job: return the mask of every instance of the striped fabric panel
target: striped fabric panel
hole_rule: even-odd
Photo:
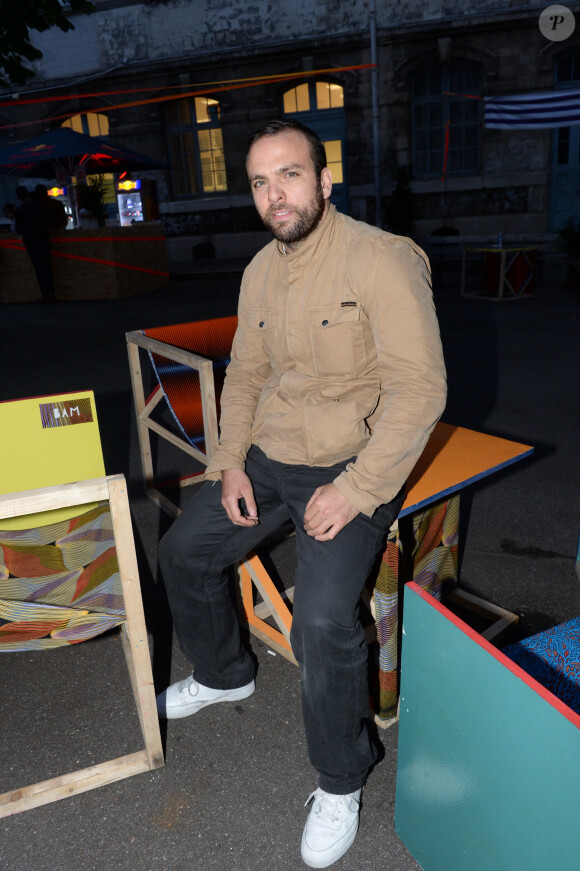
[[[7,600],[31,602],[42,602],[49,605],[64,606],[69,605],[74,595],[82,570],[74,572],[67,572],[48,577],[38,578],[24,578],[10,577],[0,580],[0,596]]]
[[[452,496],[448,499],[413,515],[413,533],[416,544],[413,556],[413,580],[437,599],[441,598],[444,588],[457,583],[457,565],[459,510],[459,496]],[[379,645],[379,716],[387,720],[396,715],[397,706],[399,621],[399,541],[398,531],[390,535],[381,561],[374,591],[377,638]]]
[[[58,523],[32,529],[14,530],[6,530],[0,529],[0,547],[5,546],[39,546],[53,542],[62,536],[67,534],[70,525],[70,521],[66,520]]]
[[[544,92],[501,97],[485,97],[485,127],[492,129],[537,129],[563,127],[580,124],[580,89],[568,89],[560,91]]]
[[[79,642],[95,637],[102,633],[123,623],[124,617],[96,614],[78,610],[47,606],[41,606],[29,603],[13,603],[0,600],[0,620],[5,621],[0,627],[0,652],[19,651],[51,648]]]
[[[108,502],[104,503],[79,516],[65,522],[32,530],[3,532],[0,536],[0,651],[43,649],[74,643],[91,638],[124,622],[124,602]]]

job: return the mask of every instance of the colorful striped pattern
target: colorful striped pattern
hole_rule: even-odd
[[[42,428],[50,428],[85,423],[93,421],[91,400],[89,397],[77,399],[39,404],[42,424]]]
[[[108,503],[103,503],[75,518],[28,530],[0,530],[0,651],[45,649],[79,642],[95,636],[124,622],[124,607],[111,517]]]
[[[412,579],[423,589],[440,601],[444,585],[449,592],[449,586],[457,583],[459,496],[455,495],[415,513],[412,518],[414,547],[412,554]],[[375,618],[379,648],[379,717],[386,719],[396,716],[398,699],[399,625],[399,586],[402,582],[400,564],[402,547],[400,525],[390,533],[381,562],[374,589]]]

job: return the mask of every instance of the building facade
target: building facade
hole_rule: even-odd
[[[49,31],[34,38],[44,57],[34,65],[36,76],[18,95],[3,94],[0,110],[0,144],[5,145],[67,123],[166,162],[167,170],[143,174],[157,181],[160,215],[169,238],[184,240],[183,259],[212,245],[218,256],[236,255],[260,231],[244,171],[246,145],[251,132],[271,117],[294,117],[312,126],[326,144],[337,206],[355,217],[423,239],[433,234],[544,236],[556,232],[568,216],[580,214],[580,125],[537,129],[489,129],[485,123],[485,98],[580,88],[580,3],[567,4],[579,27],[563,40],[545,35],[538,24],[546,2],[441,0],[351,0],[347,3],[334,0],[230,0],[95,0],[96,14],[72,17],[74,32]]]

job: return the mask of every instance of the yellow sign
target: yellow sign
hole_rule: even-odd
[[[80,392],[0,402],[0,455],[2,459],[0,470],[0,493],[5,494],[105,476],[105,471],[93,391]],[[0,527],[4,529],[22,529],[45,525],[69,518],[78,514],[78,507],[36,514],[33,519],[29,516],[0,520]]]

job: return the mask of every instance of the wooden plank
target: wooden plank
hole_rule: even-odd
[[[59,508],[63,508],[101,501],[108,498],[109,493],[107,479],[103,477],[90,480],[57,485],[49,487],[0,495],[0,519],[32,514]]]
[[[289,643],[280,632],[261,620],[259,620],[250,615],[248,622],[252,634],[268,646],[283,656],[295,665],[299,665],[293,654]]]
[[[292,621],[292,615],[282,597],[259,559],[256,555],[252,555],[249,559],[244,562],[243,566],[250,574],[253,582],[259,591],[263,599],[269,606],[271,610],[270,614],[275,621],[284,637],[289,640]]]
[[[181,509],[174,503],[170,500],[160,491],[154,487],[146,486],[146,493],[153,502],[172,517],[176,518],[181,513]]]
[[[510,626],[519,623],[519,616],[507,610],[461,588],[457,588],[445,597],[445,601],[455,603],[493,622],[491,625],[480,634],[489,641],[499,636]]]
[[[137,345],[147,350],[194,369],[198,369],[201,364],[207,362],[207,358],[201,356],[194,353],[146,336],[138,331],[126,333],[127,342]]]
[[[82,793],[152,769],[147,751],[143,750],[116,759],[18,789],[13,790],[0,795],[0,819],[23,811]]]
[[[140,449],[140,456],[144,481],[146,482],[152,481],[154,476],[152,455],[149,431],[142,417],[146,407],[138,345],[128,343],[129,366],[131,376],[133,397],[137,421],[138,438]]]
[[[205,465],[207,465],[208,457],[200,451],[195,446],[191,445],[184,439],[177,436],[169,430],[165,428],[161,425],[154,421],[147,419],[144,422],[148,429],[154,432],[178,448]]]
[[[206,463],[212,456],[218,445],[219,439],[218,430],[217,407],[215,389],[215,383],[213,365],[212,361],[208,360],[199,367],[200,390],[202,405],[202,411],[204,427],[204,439],[207,456]]]
[[[155,697],[146,626],[144,616],[128,499],[126,482],[121,475],[109,480],[110,506],[125,607],[127,642],[124,646],[127,658],[136,703],[141,723],[143,736],[152,769],[161,766],[164,762]]]
[[[261,562],[257,556],[253,555],[250,559],[241,564],[238,569],[240,580],[239,588],[241,595],[241,606],[243,613],[243,617],[253,635],[294,664],[298,664],[293,654],[289,639],[292,616],[282,597],[273,584]],[[253,601],[253,583],[257,588],[265,601],[256,607]],[[273,627],[264,620],[271,616],[279,628]],[[293,588],[289,591],[293,594]]]

